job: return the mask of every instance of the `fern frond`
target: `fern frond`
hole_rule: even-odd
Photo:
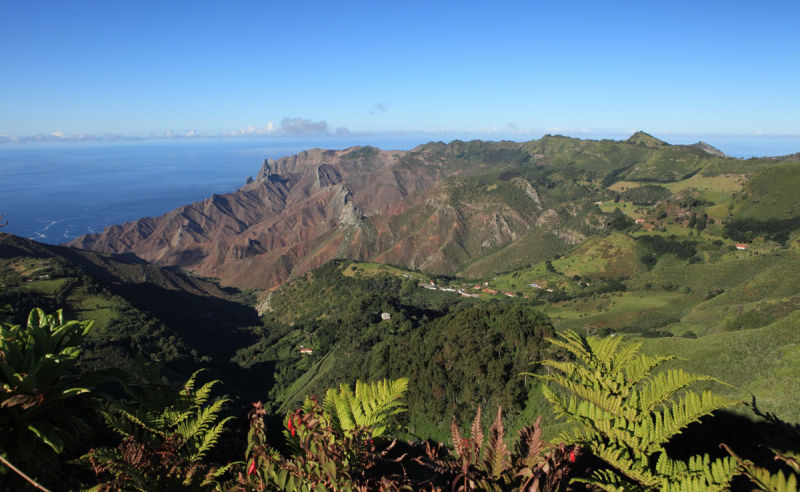
[[[335,427],[343,431],[350,431],[358,427],[370,428],[373,436],[379,437],[386,431],[389,417],[405,410],[402,398],[408,386],[408,378],[402,378],[395,380],[383,380],[370,383],[356,382],[355,393],[346,385],[341,385],[338,392],[334,389],[328,389],[323,404],[323,410],[330,418]]]
[[[639,409],[644,412],[650,411],[663,404],[679,391],[686,388],[695,383],[703,381],[710,381],[719,382],[717,379],[709,376],[692,374],[680,369],[670,369],[659,373],[647,380],[637,392],[639,398],[638,405]]]
[[[623,370],[627,380],[630,385],[635,385],[646,378],[649,377],[653,370],[657,368],[666,362],[677,358],[673,356],[649,356],[642,354],[637,358],[632,358],[624,365]],[[641,344],[632,344],[630,346],[637,345],[637,351]]]
[[[462,457],[464,454],[464,439],[463,439],[456,421],[455,416],[453,416],[452,421],[450,428],[453,447],[457,457]]]
[[[198,369],[190,376],[184,384],[180,393],[181,395],[185,396],[189,396],[194,392],[194,388],[197,380],[198,375],[203,372],[205,372],[205,369]]]
[[[594,365],[594,359],[591,354],[591,350],[587,342],[575,332],[571,330],[566,330],[565,332],[557,334],[564,340],[553,338],[546,338],[547,341],[566,350],[574,355],[586,364],[591,366]]]
[[[471,428],[471,438],[477,443],[479,447],[482,447],[484,438],[482,423],[482,408],[479,404]]]
[[[644,342],[635,342],[633,343],[626,343],[621,345],[613,356],[615,363],[615,367],[627,372],[627,368],[640,358],[636,357]],[[621,339],[621,337],[617,336],[613,338]],[[630,376],[627,380],[630,381]]]
[[[175,430],[178,435],[185,441],[190,441],[195,435],[204,433],[216,420],[222,408],[229,400],[221,399],[215,401],[210,405],[202,409],[196,417],[184,420]]]
[[[794,464],[790,464],[794,470],[788,475],[784,475],[783,471],[779,470],[774,474],[764,468],[756,466],[752,461],[743,459],[736,454],[730,447],[723,443],[720,446],[728,452],[738,465],[738,469],[762,490],[772,492],[797,492],[800,475],[800,469],[795,468]],[[776,460],[783,460],[783,456],[777,455]]]
[[[647,458],[643,456],[631,456],[631,453],[625,448],[613,445],[600,444],[592,448],[593,453],[613,468],[615,472],[630,481],[635,482],[647,487],[656,487],[660,482],[658,477],[650,472]]]
[[[532,426],[526,426],[520,429],[516,447],[516,455],[524,457],[523,461],[526,466],[531,467],[535,465],[539,460],[546,444],[542,438],[543,430],[541,426],[541,416],[539,416]]]
[[[798,475],[793,473],[786,475],[780,470],[771,474],[769,470],[749,464],[744,470],[749,479],[755,483],[761,490],[772,492],[798,492]]]
[[[143,420],[149,420],[147,415],[137,416],[123,408],[115,407],[114,410],[101,412],[106,422],[111,429],[124,437],[135,435],[137,430],[140,430],[166,438],[167,433],[159,429],[150,422],[146,422]]]
[[[545,384],[542,388],[545,399],[552,403],[556,416],[569,418],[581,426],[561,433],[565,442],[581,443],[611,467],[588,482],[607,489],[630,488],[628,482],[649,488],[657,488],[669,481],[685,480],[683,486],[688,490],[701,484],[711,488],[724,487],[730,480],[733,468],[732,460],[712,460],[707,456],[695,456],[685,462],[670,460],[664,452],[664,445],[690,424],[722,407],[736,403],[707,391],[699,394],[686,390],[694,383],[706,381],[719,382],[713,377],[691,374],[680,369],[668,369],[656,373],[655,369],[675,357],[667,357],[639,355],[642,343],[623,344],[619,337],[586,340],[569,330],[552,343],[570,352],[576,357],[576,361],[546,361],[541,364],[554,370],[538,377],[564,388],[568,394],[560,395]]]
[[[687,392],[671,405],[666,407],[660,412],[651,412],[651,418],[643,418],[639,433],[652,443],[653,449],[668,442],[670,438],[676,435],[690,424],[699,421],[701,417],[708,415],[725,406],[734,405],[735,401],[717,395],[706,389],[700,394],[691,391]]]
[[[507,446],[504,440],[505,434],[505,430],[502,415],[502,408],[498,406],[498,412],[495,420],[490,427],[489,435],[488,446],[485,450],[484,462],[489,475],[496,478],[501,476],[507,470],[511,467],[511,456]]]
[[[191,400],[192,405],[197,406],[201,406],[205,405],[210,397],[213,388],[221,381],[217,380],[213,380],[206,383],[199,388],[196,392],[191,395]]]
[[[604,369],[611,370],[617,366],[616,354],[619,346],[623,338],[615,336],[616,337],[607,337],[590,341],[588,342],[591,348],[592,353],[599,363],[602,364]]]
[[[608,492],[619,492],[636,491],[641,490],[641,487],[634,485],[610,470],[605,469],[595,471],[590,478],[583,478],[579,477],[572,480],[573,482],[582,483],[593,486],[595,488]]]
[[[203,459],[206,453],[210,451],[215,446],[222,434],[225,424],[229,421],[234,419],[234,417],[227,417],[219,422],[202,435],[202,440],[195,453],[190,457],[190,461],[199,461]]]

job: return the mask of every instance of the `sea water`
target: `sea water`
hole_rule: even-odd
[[[147,217],[159,216],[182,205],[202,200],[214,194],[231,192],[244,185],[248,176],[255,176],[265,158],[278,158],[315,147],[341,149],[356,145],[372,145],[386,149],[407,150],[425,141],[418,138],[398,137],[371,138],[339,137],[313,138],[294,138],[232,139],[96,143],[22,144],[0,147],[0,214],[8,224],[1,231],[52,244],[63,243],[87,233],[100,232],[107,226]]]

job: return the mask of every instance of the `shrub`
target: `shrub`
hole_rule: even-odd
[[[32,479],[48,483],[57,479],[60,466],[59,456],[75,448],[79,437],[90,432],[87,420],[96,414],[92,389],[95,383],[103,381],[96,375],[81,376],[77,374],[76,363],[81,352],[80,345],[92,327],[92,322],[65,321],[62,310],[50,315],[35,307],[30,313],[26,325],[14,325],[7,323],[0,324],[0,455],[17,466],[23,466]],[[0,473],[8,472],[0,464]]]

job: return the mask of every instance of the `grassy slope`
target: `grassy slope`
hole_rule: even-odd
[[[734,214],[738,218],[749,218],[761,220],[772,219],[784,219],[797,216],[800,209],[797,193],[800,188],[800,163],[790,163],[772,167],[760,173],[747,183],[743,194],[735,200]]]
[[[651,354],[674,354],[684,359],[674,363],[690,371],[712,375],[731,386],[714,385],[716,391],[747,401],[754,394],[761,409],[772,412],[785,419],[800,422],[800,387],[797,383],[800,378],[800,310],[786,317],[762,328],[714,334],[695,339],[671,338],[645,339],[644,351]]]

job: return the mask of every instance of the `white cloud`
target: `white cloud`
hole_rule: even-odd
[[[328,133],[328,124],[325,120],[315,122],[311,120],[299,117],[286,117],[281,120],[281,131],[286,134],[292,134],[296,135],[301,134],[321,134]]]

